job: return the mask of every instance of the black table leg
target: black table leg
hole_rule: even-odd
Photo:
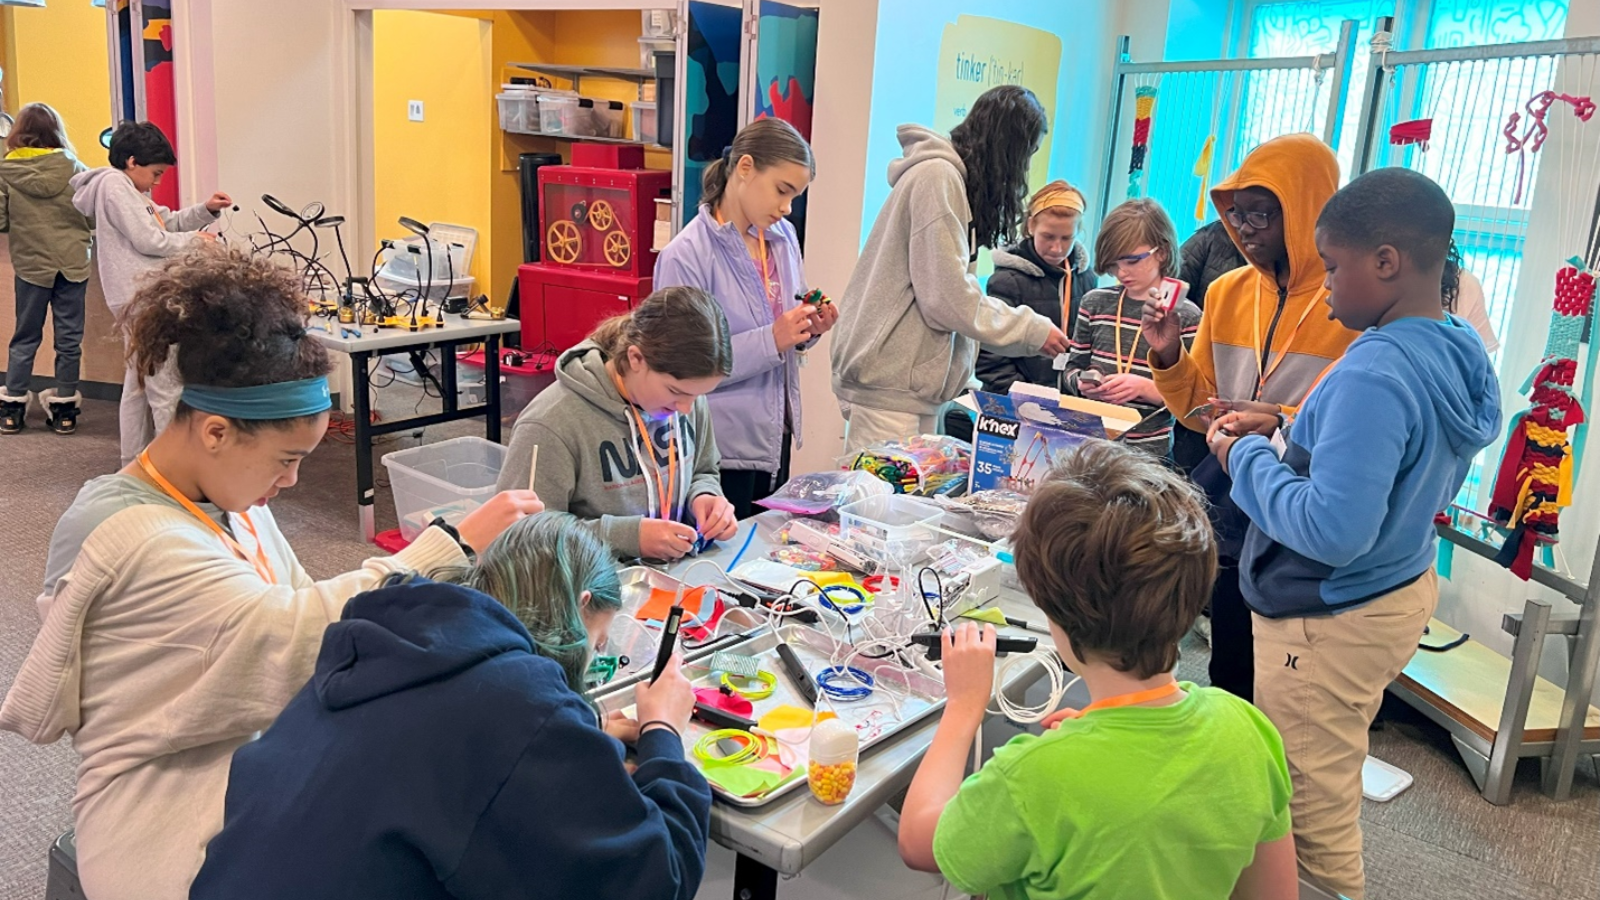
[[[351,352],[352,367],[354,431],[355,443],[357,492],[359,523],[363,539],[370,543],[375,537],[374,497],[375,493],[373,474],[369,367],[372,355],[370,351]]]
[[[484,347],[486,439],[498,443],[502,438],[500,334],[491,334],[486,337]]]
[[[734,878],[734,900],[775,900],[777,892],[778,872],[770,867],[740,853],[736,859]]]
[[[459,411],[459,395],[456,352],[457,344],[443,344],[440,349],[441,392],[442,408],[445,412],[452,413]]]

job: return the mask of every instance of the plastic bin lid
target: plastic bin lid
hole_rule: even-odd
[[[438,222],[433,222],[428,225],[430,239],[462,247],[462,269],[471,270],[478,235],[476,229],[467,226]]]

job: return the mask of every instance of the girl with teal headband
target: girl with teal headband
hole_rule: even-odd
[[[186,390],[173,419],[136,460],[122,471],[88,481],[55,529],[40,604],[44,624],[0,711],[0,726],[43,744],[69,734],[82,758],[74,806],[81,878],[86,892],[103,900],[185,896],[209,838],[220,828],[228,764],[232,751],[266,727],[311,675],[324,628],[338,619],[348,599],[392,574],[463,563],[469,547],[486,547],[511,521],[541,509],[530,491],[498,496],[461,523],[458,537],[431,527],[399,555],[371,559],[355,572],[316,582],[303,570],[266,504],[297,481],[299,462],[320,443],[328,420],[328,355],[304,330],[307,303],[292,273],[261,260],[203,248],[173,261],[140,291],[128,320],[131,357],[162,362],[171,347]]]
[[[682,739],[693,705],[693,689],[673,661],[656,681],[635,687],[638,721],[617,716],[601,722],[582,691],[591,656],[621,604],[621,587],[610,550],[583,524],[566,513],[547,513],[515,523],[480,556],[477,564],[358,595],[325,635],[315,675],[261,739],[238,750],[232,762],[224,828],[210,844],[190,900],[277,896],[311,900],[527,896],[689,900],[699,888],[709,827],[710,787],[685,757]],[[624,742],[636,745],[636,770],[624,765]]]

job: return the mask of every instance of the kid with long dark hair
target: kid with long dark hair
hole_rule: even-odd
[[[973,273],[978,247],[1000,247],[1014,240],[1027,208],[1027,167],[1048,128],[1045,113],[1032,91],[1007,84],[983,93],[948,137],[920,125],[902,125],[897,132],[904,155],[889,165],[890,190],[840,304],[840,328],[833,347],[833,387],[847,418],[846,447],[848,453],[880,441],[933,431],[937,409],[963,392],[972,377],[979,345],[1005,356],[1057,355],[1067,350],[1068,338],[1047,316],[984,295]]]

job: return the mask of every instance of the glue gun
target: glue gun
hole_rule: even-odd
[[[1011,653],[1028,653],[1036,649],[1038,641],[1036,637],[1019,637],[997,636],[996,655],[1004,655]],[[942,657],[941,632],[926,632],[912,635],[910,639],[914,643],[926,648],[928,660],[937,661]]]

